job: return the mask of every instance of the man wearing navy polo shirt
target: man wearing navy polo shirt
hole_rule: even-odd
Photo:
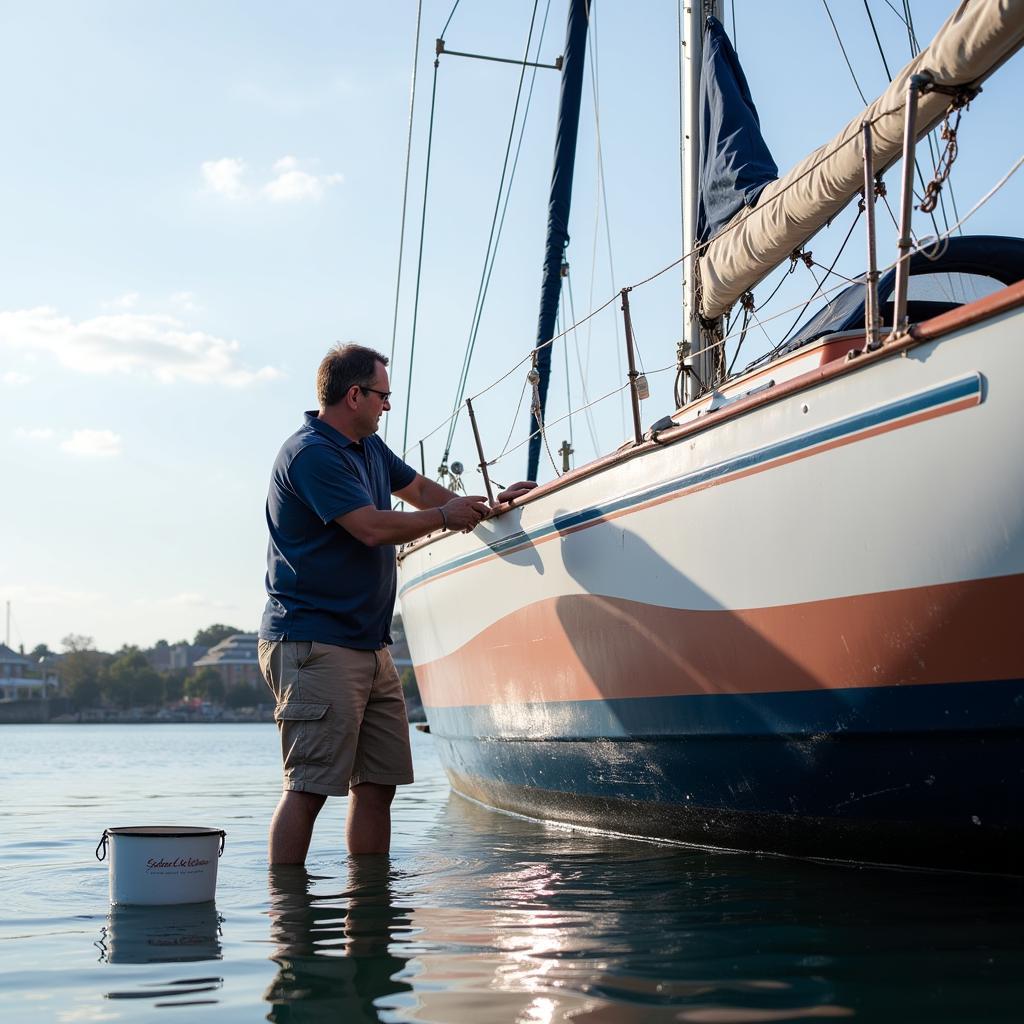
[[[284,791],[270,827],[269,860],[277,864],[303,864],[316,818],[328,796],[350,794],[346,836],[350,854],[387,853],[390,842],[390,806],[397,785],[414,781],[402,687],[387,647],[396,593],[395,545],[444,529],[471,529],[490,511],[483,496],[459,496],[418,474],[394,454],[377,435],[380,418],[391,406],[386,357],[366,347],[336,345],[322,361],[317,376],[318,411],[306,412],[303,425],[282,446],[272,472],[266,510],[269,533],[266,606],[259,633],[259,660],[264,676],[273,691],[284,762]],[[534,485],[521,482],[499,495],[501,501],[523,494]],[[392,512],[392,493],[420,511]]]

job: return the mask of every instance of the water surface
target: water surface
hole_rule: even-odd
[[[496,813],[451,795],[428,736],[413,733],[418,782],[398,791],[392,856],[349,861],[343,851],[344,800],[330,800],[321,816],[306,869],[266,870],[266,827],[279,793],[278,753],[273,725],[164,725],[160,726],[5,726],[0,729],[0,764],[7,789],[0,808],[0,1016],[11,1021],[394,1021],[482,1024],[701,1022],[715,1024],[801,1020],[930,1021],[1018,1021],[1024,999],[1024,886],[1018,881],[853,869],[693,851],[563,830]],[[109,911],[106,868],[92,854],[104,827],[163,823],[217,826],[229,832],[214,905]]]

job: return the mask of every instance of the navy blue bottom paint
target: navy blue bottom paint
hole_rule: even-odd
[[[523,814],[646,837],[734,849],[878,863],[1024,874],[1024,684],[1018,682],[886,688],[842,692],[673,698],[528,706],[522,709],[430,709],[431,731],[455,789],[486,804]],[[846,708],[845,727],[835,728],[835,709]],[[532,723],[532,736],[509,724]]]

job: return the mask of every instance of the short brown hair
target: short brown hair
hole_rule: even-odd
[[[355,344],[339,344],[332,347],[322,361],[318,369],[316,383],[317,397],[321,408],[326,408],[340,402],[352,386],[370,386],[376,374],[376,363],[380,363],[387,367],[389,358],[372,349]]]

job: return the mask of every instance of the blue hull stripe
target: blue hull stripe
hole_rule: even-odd
[[[831,690],[745,694],[719,694],[535,703],[511,706],[430,707],[426,709],[434,736],[452,739],[511,740],[534,742],[599,741],[660,737],[684,740],[695,737],[874,736],[928,732],[1024,731],[1024,679],[982,682],[848,688]]]
[[[542,539],[574,528],[596,524],[609,515],[668,495],[717,480],[745,470],[924,412],[971,397],[981,398],[981,375],[973,373],[965,377],[769,445],[701,469],[641,492],[555,518],[552,523],[529,532],[519,531],[488,545],[485,549],[467,554],[431,569],[409,581],[401,588],[399,596],[435,577],[472,564],[496,554],[506,554]]]

